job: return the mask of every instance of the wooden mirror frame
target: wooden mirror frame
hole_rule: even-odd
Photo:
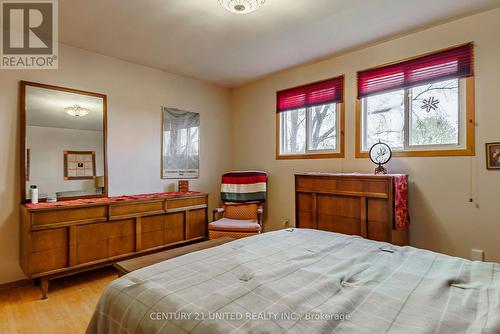
[[[20,166],[21,176],[20,174],[21,188],[20,195],[22,204],[28,203],[31,201],[26,198],[26,153],[26,115],[26,86],[35,87],[66,92],[69,93],[84,95],[100,98],[103,100],[103,136],[104,184],[104,188],[102,194],[67,197],[60,197],[61,200],[66,200],[86,198],[93,198],[108,197],[108,175],[107,152],[107,95],[98,93],[63,87],[26,81],[20,81],[20,131],[21,135],[20,144]]]

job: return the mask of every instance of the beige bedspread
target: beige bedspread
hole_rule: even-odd
[[[157,264],[129,274],[111,283],[104,292],[86,333],[282,333],[500,333],[500,264],[475,262],[410,247],[399,247],[340,234],[304,229],[289,229],[238,240],[218,247],[190,254]]]

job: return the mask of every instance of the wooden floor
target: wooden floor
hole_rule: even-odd
[[[51,281],[49,289],[49,298],[42,301],[39,286],[29,285],[0,292],[0,333],[13,334],[19,333],[34,334],[63,334],[84,333],[100,296],[105,286],[117,277],[116,271],[112,267],[108,267]]]

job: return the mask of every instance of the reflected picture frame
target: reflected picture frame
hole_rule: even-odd
[[[96,151],[64,151],[64,181],[73,180],[87,180],[96,178]]]

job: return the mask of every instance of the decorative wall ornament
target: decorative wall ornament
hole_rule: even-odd
[[[392,151],[389,145],[385,144],[379,140],[379,142],[374,144],[370,149],[369,156],[372,162],[379,166],[375,169],[375,175],[382,174],[387,174],[387,169],[383,165],[387,163],[391,159],[392,155]]]
[[[189,192],[189,180],[179,180],[178,183],[178,192]]]
[[[421,107],[421,109],[425,109],[427,113],[431,112],[433,110],[437,110],[440,101],[432,96],[427,99],[425,99],[423,100],[423,104]]]
[[[500,142],[496,142],[494,143],[487,143],[486,146],[486,159],[487,169],[491,170],[496,169],[500,169]]]

